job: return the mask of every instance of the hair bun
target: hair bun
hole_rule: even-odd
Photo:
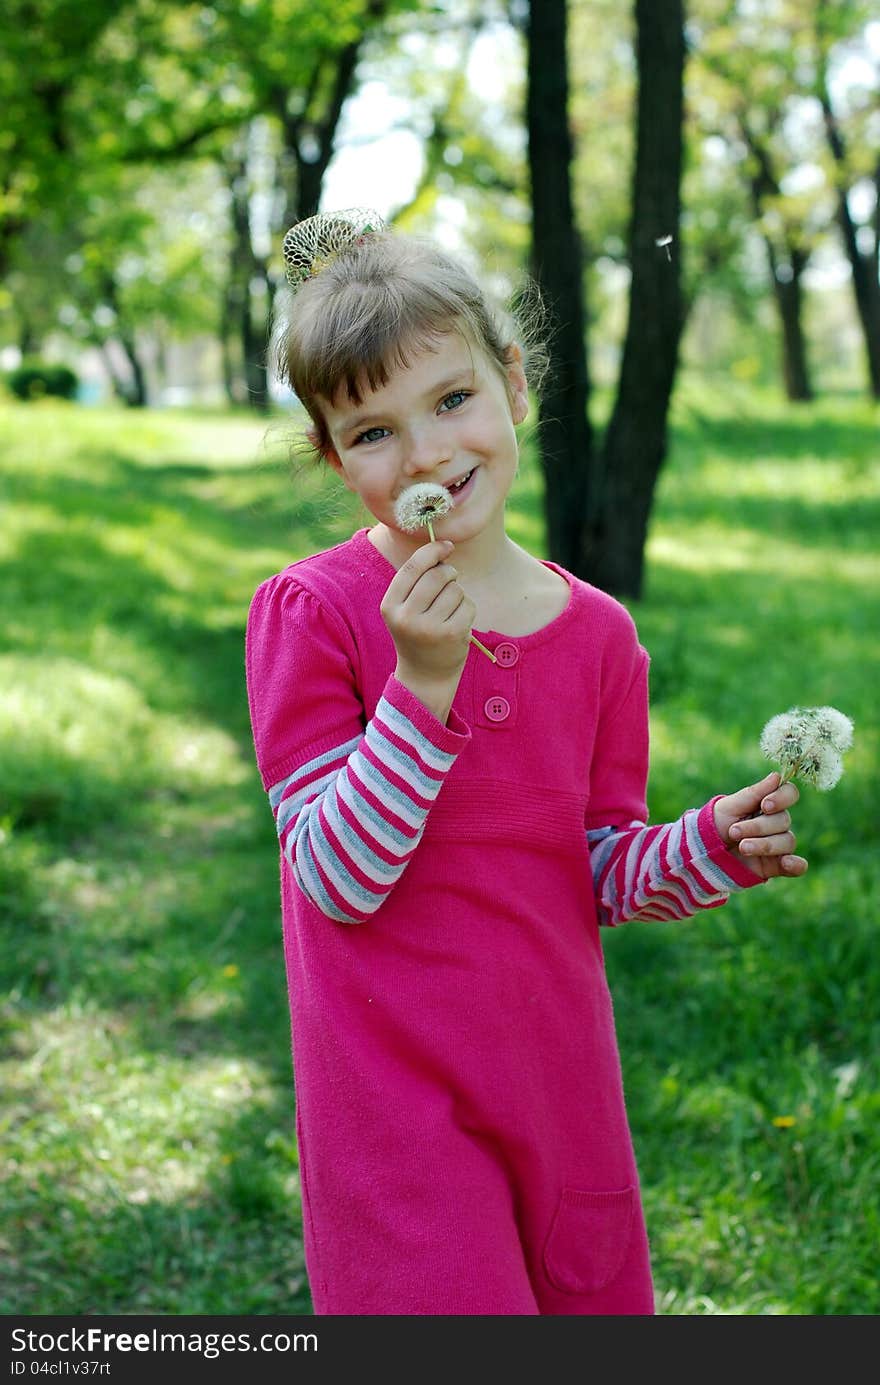
[[[386,229],[386,223],[378,213],[368,208],[357,207],[335,212],[319,213],[297,223],[288,230],[283,239],[282,252],[285,263],[287,280],[295,288],[318,273],[349,245],[357,244],[365,235]]]

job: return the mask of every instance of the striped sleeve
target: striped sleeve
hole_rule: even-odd
[[[406,867],[420,841],[429,811],[471,731],[454,711],[444,725],[404,686],[390,676],[372,718],[367,719],[360,690],[360,654],[353,631],[335,610],[288,573],[275,576],[259,588],[249,610],[246,643],[248,697],[257,761],[274,815],[283,857],[282,869],[290,869],[302,893],[327,917],[343,922],[362,922],[378,909]]]
[[[467,736],[436,722],[428,735],[431,714],[401,685],[392,678],[365,733],[311,760],[268,789],[282,851],[301,890],[322,913],[340,922],[361,923],[378,909],[404,871],[421,838],[432,805]]]
[[[700,809],[690,809],[676,822],[650,827],[640,821],[628,825],[587,831],[599,923],[612,927],[631,920],[677,920],[725,903],[731,893],[763,882],[724,845],[715,825],[713,809],[716,797]]]

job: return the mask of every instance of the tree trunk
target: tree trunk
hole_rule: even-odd
[[[877,274],[875,254],[864,254],[859,249],[856,230],[849,208],[847,191],[841,188],[839,197],[838,220],[841,228],[845,251],[850,265],[856,308],[864,339],[870,389],[874,399],[880,399],[880,282]]]
[[[116,318],[116,336],[128,362],[131,375],[131,385],[125,389],[123,396],[130,407],[146,407],[147,401],[146,374],[142,364],[133,332],[124,324],[116,280],[111,273],[106,273],[103,280],[103,293]],[[114,388],[118,389],[114,379]]]
[[[767,255],[774,300],[778,311],[781,331],[781,356],[783,379],[787,397],[791,402],[804,402],[813,398],[806,341],[802,323],[803,295],[801,281],[810,257],[810,249],[797,240],[792,224],[784,224],[777,243],[770,231],[762,230]],[[768,205],[781,196],[780,181],[775,171],[769,142],[758,135],[750,123],[748,108],[744,106],[739,113],[740,132],[752,156],[753,166],[748,182],[756,223],[764,224]]]
[[[656,483],[666,452],[666,422],[676,371],[682,320],[678,234],[683,135],[684,14],[682,0],[636,0],[638,95],[637,132],[630,235],[631,284],[628,322],[616,401],[603,444],[599,482],[584,527],[579,575],[613,593],[638,598],[642,592],[645,542]]]
[[[874,399],[880,399],[880,279],[878,275],[878,255],[880,251],[880,167],[877,177],[878,208],[873,251],[865,254],[859,247],[856,227],[851,214],[848,199],[847,151],[837,118],[833,109],[823,67],[819,80],[819,96],[822,107],[827,141],[837,168],[838,178],[838,208],[837,217],[841,230],[844,248],[850,266],[856,307],[864,338],[870,389]]]
[[[235,293],[232,283],[232,269],[230,265],[230,275],[223,289],[219,329],[222,377],[225,394],[230,405],[237,406],[244,401],[237,387],[237,379],[233,356],[235,309]]]
[[[127,396],[130,407],[145,407],[148,401],[148,397],[145,373],[136,344],[132,335],[122,331],[119,335],[119,341],[128,361],[132,375],[132,385]]]
[[[93,338],[92,342],[100,352],[115,397],[127,406],[130,402],[131,392],[128,382],[120,374],[117,368],[108,342],[100,338]]]
[[[577,572],[582,520],[587,502],[593,439],[588,415],[589,383],[586,356],[582,251],[573,213],[570,178],[572,147],[568,121],[568,95],[565,0],[533,0],[529,14],[527,122],[533,222],[532,270],[550,315],[550,368],[539,411],[539,442],[544,481],[544,501],[549,557]]]
[[[267,358],[268,329],[264,314],[262,322],[255,322],[252,282],[257,279],[267,280],[267,266],[255,256],[251,240],[247,153],[246,147],[225,164],[229,189],[232,232],[229,271],[224,307],[224,323],[229,326],[240,345],[241,376],[232,384],[232,394],[241,396],[241,400],[259,413],[267,413],[269,406],[268,370]]]
[[[806,342],[802,321],[803,296],[801,289],[801,278],[809,257],[795,247],[789,247],[786,264],[781,264],[772,240],[769,236],[765,237],[774,296],[780,318],[783,374],[787,398],[792,402],[808,402],[814,397],[809,371]]]
[[[18,315],[19,320],[18,329],[18,345],[22,358],[38,356],[40,352],[40,343],[34,326],[30,319],[18,308]]]
[[[248,405],[259,413],[267,413],[269,408],[268,359],[269,325],[267,304],[268,300],[268,271],[264,265],[255,262],[255,270],[265,287],[265,292],[261,295],[254,291],[255,277],[248,277],[241,300],[241,317],[240,322]]]

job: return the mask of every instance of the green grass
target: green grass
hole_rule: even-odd
[[[290,485],[284,420],[267,427],[243,415],[94,411],[50,404],[0,407],[0,874],[4,1205],[0,1229],[0,1311],[7,1314],[300,1314],[312,1311],[302,1261],[288,1020],[278,912],[277,846],[252,757],[243,676],[243,629],[249,598],[259,581],[294,558],[344,538],[363,517],[302,474]],[[773,883],[682,925],[626,927],[605,937],[633,1131],[641,1168],[661,1312],[671,1314],[864,1314],[876,1312],[880,1238],[880,1141],[877,790],[879,418],[865,403],[840,397],[795,410],[740,387],[715,393],[683,381],[650,541],[645,599],[632,607],[652,660],[652,819],[660,820],[764,773],[755,742],[766,718],[796,703],[833,702],[856,721],[856,743],[840,785],[827,796],[805,789],[798,813],[801,846],[812,862],[805,881]],[[510,511],[512,534],[539,555],[543,541],[537,468],[527,453]]]

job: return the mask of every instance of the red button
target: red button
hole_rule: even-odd
[[[504,667],[513,667],[518,661],[521,653],[515,644],[508,642],[502,642],[496,646],[494,652],[497,662]]]
[[[510,714],[510,705],[507,699],[502,696],[495,695],[487,699],[484,705],[484,710],[487,717],[490,721],[497,722],[501,722],[507,719]]]

